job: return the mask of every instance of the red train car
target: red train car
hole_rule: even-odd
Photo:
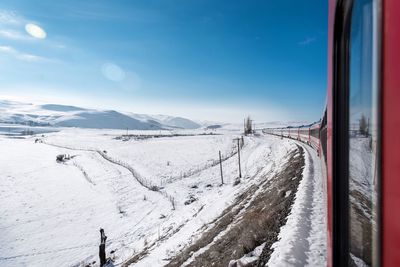
[[[400,212],[396,209],[400,201],[400,139],[398,135],[400,124],[400,0],[329,0],[328,61],[328,76],[326,109],[320,122],[307,127],[276,129],[269,129],[264,132],[284,137],[293,137],[308,144],[317,150],[325,167],[327,183],[327,205],[328,223],[327,266],[400,266]]]
[[[328,188],[328,215],[329,250],[328,266],[366,265],[371,266],[400,266],[400,214],[395,211],[400,199],[400,158],[398,154],[400,150],[400,139],[396,134],[400,128],[400,107],[398,103],[400,94],[400,0],[329,0],[328,94],[327,99],[327,110],[325,122],[321,129],[321,141],[326,143],[325,147],[327,160]]]

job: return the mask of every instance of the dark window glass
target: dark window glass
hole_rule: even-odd
[[[376,9],[376,1],[368,0],[354,0],[350,38],[350,49],[349,118],[349,205],[349,224],[350,266],[377,266],[377,203],[378,135],[378,125],[377,114],[378,110],[377,91],[377,80],[375,67],[377,66],[377,50],[375,33],[376,17],[374,13]]]
[[[310,134],[311,136],[319,139],[319,128],[315,128],[310,130]]]

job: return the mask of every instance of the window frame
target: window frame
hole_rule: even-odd
[[[332,183],[333,211],[332,256],[333,266],[348,266],[349,260],[349,156],[349,136],[348,132],[349,128],[349,90],[350,68],[350,40],[353,0],[338,0],[335,11],[333,41],[333,82],[332,99],[333,103],[332,122],[332,173],[333,179]]]
[[[349,208],[349,178],[349,133],[350,103],[349,99],[350,89],[350,61],[352,14],[354,4],[356,0],[336,0],[333,35],[333,47],[332,60],[333,64],[332,73],[332,158],[332,221],[332,266],[348,266],[350,253],[349,244],[349,231],[350,227]],[[375,87],[377,98],[377,146],[376,150],[377,164],[377,182],[376,186],[377,194],[376,204],[377,208],[377,219],[376,262],[378,266],[381,266],[382,260],[382,229],[383,225],[382,216],[382,131],[382,86],[381,75],[382,58],[381,54],[382,46],[382,13],[381,15],[382,0],[373,0],[375,6],[373,12],[373,56],[372,69],[373,71],[372,86]]]

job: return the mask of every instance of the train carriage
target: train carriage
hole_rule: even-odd
[[[270,132],[281,131],[283,136],[297,139],[308,144],[318,151],[327,180],[327,208],[328,214],[327,235],[328,239],[327,250],[327,266],[400,266],[400,215],[397,211],[397,207],[400,202],[400,139],[397,135],[400,128],[400,50],[400,0],[329,0],[329,30],[327,102],[321,121],[308,127],[277,129]]]
[[[310,135],[310,128],[308,127],[300,127],[299,130],[299,140],[305,143],[309,144],[310,142],[309,143]]]
[[[320,150],[320,124],[318,123],[314,123],[316,124],[311,125],[309,129],[309,143],[319,154]]]

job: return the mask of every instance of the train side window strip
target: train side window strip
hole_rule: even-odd
[[[349,190],[348,179],[348,124],[349,118],[348,114],[349,92],[349,42],[353,1],[339,0],[336,7],[334,33],[333,62],[333,102],[332,143],[333,148],[332,153],[333,194],[333,233],[332,240],[333,252],[332,254],[333,266],[348,266],[349,260],[349,231],[348,224],[349,220],[348,215],[348,194]]]
[[[349,243],[349,265],[379,266],[379,188],[380,149],[379,118],[379,107],[378,64],[379,44],[377,23],[379,18],[375,17],[378,6],[377,0],[356,0],[353,8],[350,44],[349,127],[349,226],[350,230]]]

